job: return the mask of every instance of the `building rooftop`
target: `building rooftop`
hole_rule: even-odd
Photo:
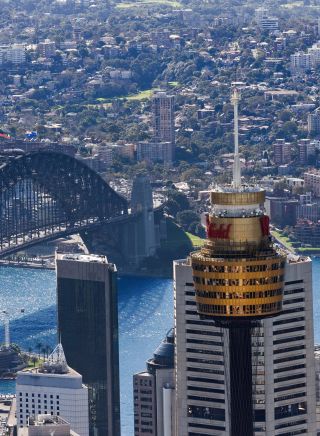
[[[41,367],[39,371],[39,372],[50,373],[61,374],[65,374],[69,373],[69,367],[68,367],[63,348],[61,343],[59,343],[50,355],[47,360]]]
[[[66,254],[62,254],[57,252],[57,259],[62,260],[66,260],[78,262],[98,263],[107,264],[108,262],[107,257],[103,255],[87,254],[69,254],[71,253]]]

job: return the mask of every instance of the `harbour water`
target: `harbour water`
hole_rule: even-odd
[[[122,436],[133,436],[132,376],[133,373],[145,369],[145,361],[152,356],[153,352],[167,331],[173,324],[173,301],[172,280],[168,279],[144,277],[120,277],[118,281],[119,293],[120,364],[121,394]],[[12,340],[26,350],[30,348],[37,350],[37,345],[54,345],[56,341],[55,276],[55,271],[4,267],[0,267],[0,297],[1,309],[9,312],[11,320],[11,334]],[[320,258],[314,258],[313,263],[314,326],[315,330],[315,342],[320,344]],[[14,381],[4,380],[0,382],[0,393],[14,393]],[[2,342],[4,333],[1,325],[0,330],[0,342]],[[25,309],[23,314],[20,309]]]
[[[119,310],[121,402],[122,436],[133,436],[133,414],[132,373],[145,369],[145,361],[152,356],[153,352],[167,331],[173,324],[173,302],[172,281],[168,279],[144,277],[119,277],[118,281],[119,297]],[[55,272],[51,270],[42,270],[6,267],[0,267],[0,303],[1,311],[6,310],[10,315],[10,322],[11,340],[19,345],[27,352],[30,347],[36,352],[47,345],[53,346],[56,342],[56,315]],[[15,382],[10,380],[0,380],[0,393],[15,393]],[[4,335],[3,326],[0,325],[0,343],[3,342]]]

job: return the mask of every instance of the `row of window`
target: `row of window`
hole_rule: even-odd
[[[273,345],[276,345],[286,343],[295,342],[301,340],[305,340],[305,336],[303,334],[302,336],[298,336],[287,338],[289,337],[281,338],[283,339],[278,339],[273,341]]]
[[[187,367],[187,371],[194,372],[198,372],[202,373],[211,374],[224,375],[224,371],[220,370],[205,368],[191,367]]]
[[[245,292],[215,292],[199,290],[196,291],[196,295],[199,297],[217,299],[238,299],[268,298],[282,295],[282,289],[269,290],[265,291]]]
[[[244,316],[252,314],[261,315],[280,311],[282,306],[282,302],[275,302],[273,303],[261,304],[253,305],[235,306],[201,304],[202,303],[198,303],[199,311],[203,313],[233,315],[242,315]]]
[[[271,264],[267,263],[247,265],[235,265],[231,263],[230,265],[206,265],[195,263],[192,266],[193,270],[196,271],[211,273],[237,273],[256,272],[273,271],[277,270],[284,269],[285,265],[285,262],[276,262]]]
[[[229,278],[221,279],[216,278],[200,277],[194,276],[193,278],[195,284],[213,286],[239,287],[240,286],[256,286],[272,284],[277,283],[282,283],[284,278],[283,275],[273,275],[275,276],[256,278],[244,279],[243,278],[241,284],[239,279],[227,279]]]
[[[278,363],[292,362],[292,361],[296,360],[305,359],[306,357],[306,355],[304,354],[299,354],[295,356],[284,357],[280,359],[276,359],[272,362],[276,365]]]
[[[305,330],[305,327],[303,326],[300,326],[296,327],[290,328],[279,330],[274,331],[274,335],[277,335],[291,333],[299,331]]]
[[[212,346],[216,346],[221,347],[221,342],[210,341],[206,341],[197,339],[187,339],[186,341],[187,343],[196,344],[208,345]]]
[[[305,300],[302,296],[301,298],[297,298],[288,300],[284,300],[283,304],[286,305],[299,303],[303,303]]]
[[[37,396],[39,399],[43,395],[43,398],[47,398],[47,394],[44,394],[38,393]],[[29,396],[29,394],[27,391],[24,395],[27,399]],[[19,396],[20,398],[23,397],[23,394],[22,392],[19,392]],[[30,396],[32,398],[36,397],[35,396],[35,393],[32,393]],[[54,398],[54,395],[52,394],[50,394],[50,399]],[[55,395],[55,398],[58,399],[59,399],[59,395]],[[48,397],[49,399],[49,396]]]
[[[225,354],[221,351],[217,351],[204,349],[187,348],[186,351],[189,353],[207,354],[210,355],[222,356]],[[223,364],[223,361],[221,361],[221,364]]]

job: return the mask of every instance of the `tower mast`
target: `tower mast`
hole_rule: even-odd
[[[234,154],[233,177],[233,182],[232,184],[235,189],[239,189],[241,185],[241,172],[239,152],[239,145],[238,122],[238,106],[240,98],[240,94],[238,89],[234,87],[232,94],[231,101],[234,107]]]

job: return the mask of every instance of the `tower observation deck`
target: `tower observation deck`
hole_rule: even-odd
[[[226,370],[229,374],[231,436],[253,436],[252,366],[251,334],[253,328],[264,318],[277,316],[282,310],[284,279],[284,272],[286,257],[275,249],[272,243],[269,228],[269,218],[264,212],[265,192],[257,186],[241,185],[240,163],[238,145],[238,110],[239,92],[234,90],[232,100],[234,105],[235,145],[233,181],[231,185],[218,187],[211,192],[211,209],[206,216],[206,225],[207,239],[201,250],[191,254],[197,310],[201,319],[208,319],[228,330],[228,361]]]

